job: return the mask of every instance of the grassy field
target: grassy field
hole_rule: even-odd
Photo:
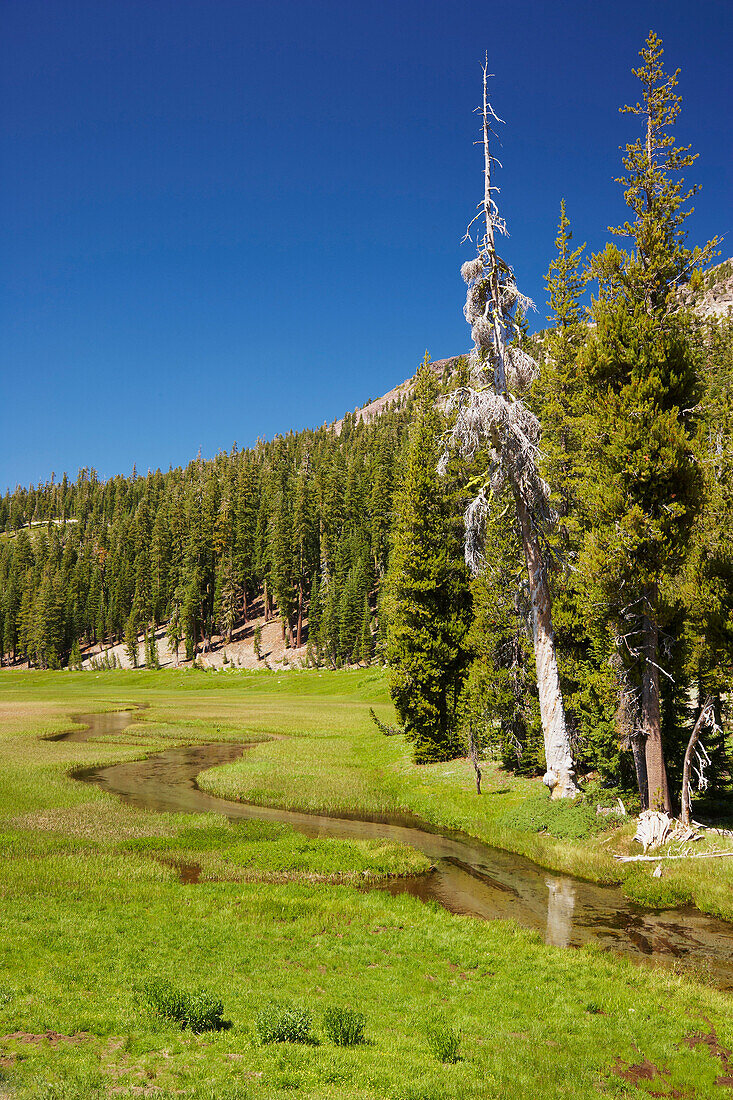
[[[733,1020],[729,998],[673,973],[640,968],[596,950],[563,951],[512,925],[456,917],[412,899],[353,889],[354,878],[420,873],[427,865],[418,853],[378,841],[308,840],[280,824],[249,822],[232,825],[217,817],[147,813],[68,778],[73,768],[134,758],[177,743],[284,736],[254,747],[243,760],[206,775],[210,789],[272,804],[329,810],[412,811],[592,878],[619,877],[606,849],[628,845],[628,830],[577,840],[539,836],[501,823],[536,796],[535,786],[488,770],[485,796],[477,800],[465,762],[416,770],[399,738],[383,738],[368,720],[368,707],[390,717],[380,673],[205,674],[186,673],[0,673],[0,843],[2,850],[0,949],[0,1098],[131,1096],[226,1098],[284,1096],[418,1100],[450,1098],[661,1096],[724,1097],[733,1069]],[[165,979],[184,995],[201,989],[221,999],[228,1028],[196,1034],[157,1014],[149,1004],[149,982]],[[70,715],[142,704],[147,708],[123,734],[106,742],[57,743],[41,740],[71,726]],[[311,1041],[263,1044],[257,1020],[277,1013],[271,1004],[289,1003],[312,1014]],[[352,1048],[334,1045],[323,1022],[327,1008],[348,1006],[365,1016],[365,1042]],[[440,1061],[451,1044],[444,1029],[460,1032],[457,1062]],[[181,882],[180,865],[198,867],[196,884]],[[698,887],[671,878],[660,885],[680,892]],[[703,899],[716,896],[713,884],[700,882]]]

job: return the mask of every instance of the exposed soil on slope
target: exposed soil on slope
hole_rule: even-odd
[[[249,621],[238,626],[229,642],[217,634],[212,637],[212,647],[204,650],[200,644],[196,659],[197,666],[208,668],[236,667],[246,669],[278,668],[283,669],[304,667],[307,656],[307,622],[303,633],[304,643],[300,648],[289,648],[284,639],[281,619],[276,615],[265,621],[263,601],[260,597],[251,604]],[[156,634],[159,661],[161,668],[191,667],[193,661],[186,661],[183,642],[179,648],[178,660],[170,648],[166,634],[167,627],[163,625],[157,629]],[[131,665],[123,642],[103,649],[99,644],[83,650],[83,668],[91,668],[91,660],[114,656],[121,667],[130,669]],[[254,632],[258,625],[261,629],[260,651],[261,659],[257,658],[254,651]],[[139,636],[139,667],[144,667],[144,635]]]

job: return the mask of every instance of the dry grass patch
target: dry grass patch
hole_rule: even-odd
[[[22,830],[61,833],[65,836],[103,842],[150,837],[163,837],[173,835],[174,831],[160,815],[152,815],[143,810],[134,809],[121,802],[110,800],[86,802],[69,807],[59,807],[22,814],[6,820],[5,825]]]

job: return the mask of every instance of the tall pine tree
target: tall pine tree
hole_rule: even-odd
[[[458,700],[468,664],[464,641],[470,613],[468,581],[446,485],[436,477],[443,421],[436,404],[437,387],[427,354],[416,376],[414,407],[403,479],[396,496],[394,540],[387,574],[388,660],[391,667],[390,691],[407,736],[414,742],[414,760],[419,763],[451,758],[461,750],[457,726]]]

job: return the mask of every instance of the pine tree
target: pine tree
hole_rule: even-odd
[[[365,596],[358,652],[359,661],[367,665],[371,663],[373,651],[372,619],[368,596]]]
[[[602,290],[593,307],[594,330],[579,359],[593,402],[584,426],[588,460],[594,475],[585,482],[586,506],[595,518],[586,540],[585,562],[616,623],[625,661],[638,686],[640,726],[645,758],[637,757],[639,789],[649,808],[672,811],[662,733],[660,631],[671,622],[677,600],[675,579],[684,562],[690,531],[701,500],[701,477],[693,446],[694,412],[700,393],[694,349],[689,337],[689,319],[677,311],[676,292],[716,243],[695,254],[686,247],[684,223],[691,211],[685,207],[696,188],[685,190],[675,175],[695,161],[688,148],[677,146],[671,131],[680,109],[680,98],[674,93],[678,74],[664,74],[661,42],[652,31],[640,55],[644,64],[634,72],[642,84],[642,102],[622,109],[643,119],[644,132],[635,143],[626,145],[625,174],[619,181],[635,218],[613,231],[632,240],[632,251],[627,255],[610,245],[593,262]]]
[[[272,594],[280,612],[283,639],[290,647],[293,643],[292,620],[296,606],[296,592],[293,577],[295,564],[292,537],[292,503],[288,485],[283,485],[278,495],[276,507],[271,520],[269,533],[272,588]]]
[[[310,652],[310,656],[314,659],[316,664],[320,664],[320,655],[319,638],[323,611],[320,594],[319,571],[315,571],[312,583],[308,611],[308,645]]]
[[[490,748],[500,756],[505,766],[522,774],[537,775],[544,771],[543,737],[536,678],[532,658],[531,616],[523,575],[524,565],[521,542],[514,524],[507,521],[510,503],[505,494],[487,525],[486,539],[491,548],[491,559],[485,570],[472,580],[473,616],[465,643],[473,659],[461,703],[461,728],[476,752],[481,756]]]
[[[297,622],[295,642],[296,649],[301,647],[302,637],[305,595],[314,569],[314,558],[317,562],[314,543],[314,525],[311,500],[310,461],[307,455],[301,464],[296,483],[293,510],[293,558],[294,578],[297,591]]]
[[[467,579],[445,486],[436,476],[442,425],[436,402],[438,392],[427,354],[416,376],[414,408],[404,477],[395,500],[395,529],[387,579],[389,614],[387,651],[390,668],[390,692],[408,737],[414,742],[414,757],[417,764],[453,757],[460,751],[456,722],[459,695],[466,672],[467,656],[463,643],[470,611]]]
[[[239,602],[239,594],[235,579],[234,567],[231,558],[227,556],[221,562],[218,569],[214,605],[214,618],[220,634],[225,638],[227,642],[231,642],[234,625],[236,621],[237,606]]]
[[[175,654],[176,667],[179,661],[179,649],[182,638],[182,632],[178,606],[174,605],[168,625],[166,633],[167,640],[170,648]]]
[[[83,662],[81,650],[78,639],[76,639],[72,646],[69,659],[69,667],[76,670],[81,670],[83,666]]]
[[[131,611],[126,623],[124,640],[125,642],[125,651],[132,668],[137,668],[139,663],[138,634],[138,627],[137,618],[135,612]]]
[[[697,440],[703,479],[703,498],[700,516],[694,530],[682,578],[681,595],[685,611],[684,641],[685,645],[686,679],[700,711],[708,695],[712,697],[717,727],[721,730],[713,742],[706,736],[705,746],[712,759],[709,780],[712,792],[720,792],[731,775],[731,761],[725,731],[731,712],[730,684],[733,680],[733,322],[729,319],[703,326],[699,335],[705,362],[704,386]]]

